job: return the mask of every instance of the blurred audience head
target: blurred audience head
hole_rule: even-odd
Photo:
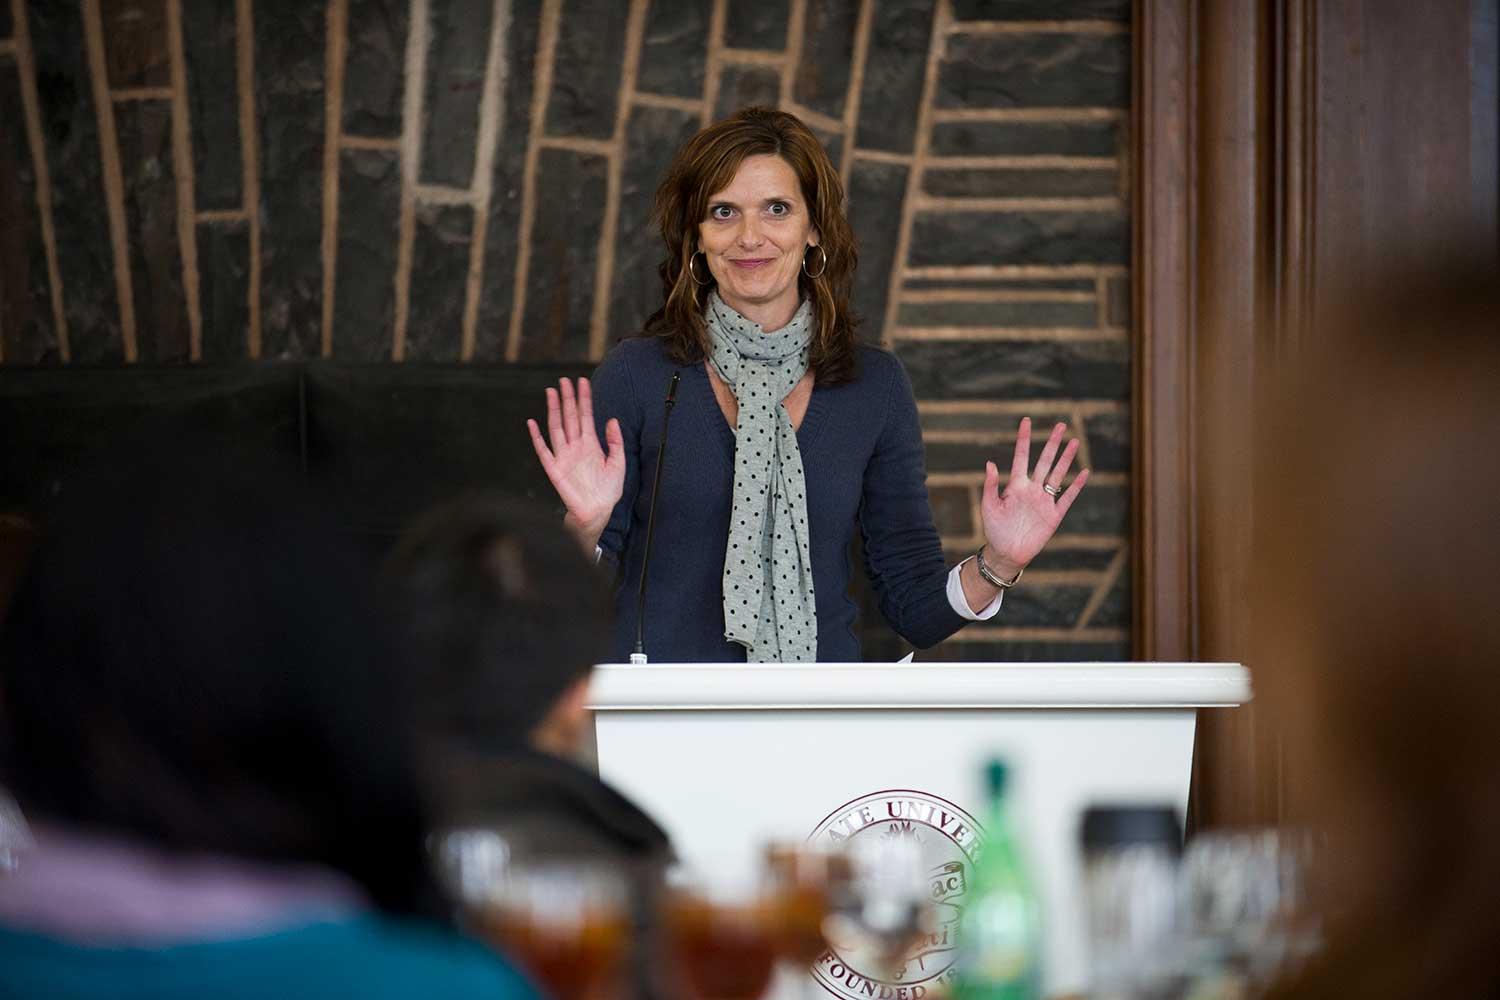
[[[580,552],[555,515],[490,496],[475,495],[436,508],[417,521],[399,543],[386,565],[386,596],[401,633],[404,657],[416,672],[417,700],[426,736],[470,751],[481,752],[526,746],[561,755],[571,754],[582,740],[588,720],[584,699],[590,667],[604,657],[612,615],[610,595],[600,574]]]
[[[49,518],[0,631],[0,783],[10,788],[32,821],[154,845],[171,852],[220,854],[270,862],[314,863],[345,871],[382,906],[400,910],[415,905],[422,882],[421,818],[399,672],[378,632],[366,566],[313,502],[274,471],[179,442],[168,451],[132,446],[128,459],[79,474]]]
[[[1260,543],[1258,637],[1254,658],[1257,703],[1283,728],[1288,811],[1326,831],[1333,897],[1330,949],[1293,996],[1492,996],[1500,980],[1488,956],[1500,928],[1500,691],[1500,615],[1496,611],[1500,540],[1496,519],[1500,468],[1488,451],[1500,437],[1500,282],[1491,248],[1479,247],[1466,264],[1437,267],[1413,254],[1376,284],[1344,290],[1342,305],[1298,354],[1296,368],[1277,389],[1264,426],[1257,510]]]

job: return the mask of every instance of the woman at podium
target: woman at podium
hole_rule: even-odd
[[[935,645],[970,621],[993,618],[1007,589],[1052,536],[1089,476],[1086,469],[1064,485],[1078,446],[1058,423],[1029,472],[1031,421],[1021,420],[1008,482],[1002,492],[996,464],[987,461],[981,506],[985,544],[953,568],[947,568],[927,497],[923,445],[911,383],[895,355],[857,341],[849,299],[857,255],[838,174],[814,134],[792,114],[749,107],[699,132],[679,150],[656,194],[655,209],[667,251],[660,269],[665,301],[638,336],[618,344],[589,379],[547,389],[547,436],[533,419],[527,422],[537,456],[567,509],[566,522],[585,547],[617,570],[615,654],[623,662],[641,636],[653,661],[857,661],[856,607],[847,595],[852,531],[861,530],[869,574],[883,614],[897,633],[918,648]],[[638,588],[649,555],[643,615],[637,616]]]

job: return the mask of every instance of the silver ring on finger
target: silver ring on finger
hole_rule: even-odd
[[[1054,500],[1060,498],[1064,491],[1062,487],[1044,483],[1042,489],[1048,494],[1054,498]]]

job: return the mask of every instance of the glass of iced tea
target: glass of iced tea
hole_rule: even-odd
[[[771,981],[779,949],[774,910],[761,878],[709,878],[675,873],[664,896],[664,929],[680,991],[694,1000],[756,1000],[765,993]]]
[[[847,904],[852,888],[852,872],[847,854],[816,850],[802,844],[776,842],[767,846],[764,854],[773,931],[778,955],[784,961],[804,968],[813,964],[827,948],[823,925],[828,913]]]
[[[602,1000],[621,996],[624,990],[625,960],[631,933],[625,882],[603,867],[559,863],[511,868],[487,901],[473,912],[472,921],[481,934],[521,965],[555,1000]]]
[[[517,859],[504,837],[494,830],[451,830],[434,844],[438,871],[460,904],[462,920],[472,931],[518,963],[551,996],[559,1000],[612,1000],[625,994],[626,960],[631,938],[629,885],[621,871],[586,859]]]

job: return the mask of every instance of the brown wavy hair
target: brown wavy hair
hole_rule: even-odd
[[[709,352],[709,337],[702,316],[713,283],[698,285],[689,268],[696,249],[700,222],[706,217],[710,196],[728,186],[745,159],[758,155],[775,155],[787,162],[797,176],[828,265],[813,279],[803,269],[798,278],[801,296],[812,301],[815,327],[810,346],[810,365],[819,384],[847,381],[854,373],[857,341],[849,297],[858,254],[844,210],[844,191],[838,174],[816,136],[793,114],[753,105],[698,132],[679,150],[655,195],[655,215],[668,251],[659,268],[665,304],[645,322],[644,335],[663,337],[674,360],[684,365],[702,361]]]

